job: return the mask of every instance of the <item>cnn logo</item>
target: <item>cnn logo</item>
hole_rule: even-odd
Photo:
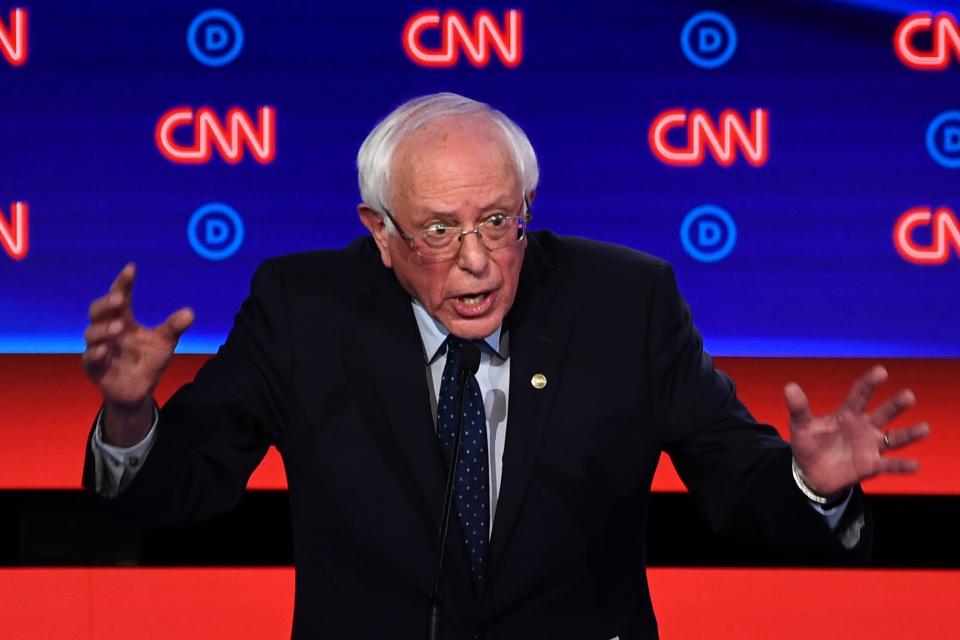
[[[28,10],[21,8],[13,8],[9,14],[9,25],[5,25],[0,19],[0,50],[8,63],[16,68],[26,63],[28,48],[27,36]]]
[[[223,122],[211,108],[203,107],[195,111],[189,107],[175,107],[162,115],[155,128],[155,140],[158,150],[171,162],[182,164],[201,164],[209,162],[215,150],[228,164],[237,164],[243,159],[246,149],[259,164],[269,164],[274,160],[276,153],[276,113],[273,107],[265,106],[258,109],[256,124],[247,112],[239,108],[231,108]],[[176,133],[182,129],[187,133],[186,139],[176,140]]]
[[[940,265],[946,263],[949,257],[950,246],[954,254],[960,257],[960,223],[955,213],[947,207],[941,207],[934,211],[929,207],[919,206],[906,211],[897,221],[894,228],[893,239],[895,247],[902,258],[908,262],[919,265]],[[918,242],[915,233],[919,228],[930,232],[930,244]]]
[[[899,24],[894,37],[894,47],[896,54],[903,64],[915,70],[936,71],[946,69],[950,62],[951,57],[960,61],[960,27],[955,17],[947,13],[942,13],[934,17],[932,13],[925,12],[909,15]],[[929,50],[917,48],[916,36],[920,34],[929,34],[933,44]]]
[[[738,148],[750,165],[757,167],[766,164],[769,153],[769,115],[766,109],[753,109],[748,120],[730,109],[723,111],[715,123],[705,111],[697,109],[688,113],[683,109],[671,109],[661,113],[653,120],[648,132],[648,141],[653,154],[664,164],[674,166],[699,166],[705,162],[708,152],[720,166],[729,167],[735,162]],[[677,134],[672,141],[670,134],[675,130],[685,133],[685,143],[677,140]]]
[[[442,14],[437,10],[430,9],[418,12],[409,19],[404,26],[402,38],[405,52],[412,61],[423,67],[447,68],[457,65],[461,51],[470,63],[477,67],[485,67],[491,59],[491,49],[504,66],[512,68],[520,64],[523,56],[522,33],[522,12],[518,10],[508,10],[504,12],[503,24],[499,25],[490,11],[482,10],[475,13],[471,27],[459,12],[451,9]],[[439,46],[431,47],[424,43],[423,36],[434,31],[433,37],[439,36]]]

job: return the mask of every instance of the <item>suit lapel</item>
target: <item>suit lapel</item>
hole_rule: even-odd
[[[370,305],[352,328],[358,361],[347,366],[359,383],[368,387],[375,402],[362,402],[361,410],[387,465],[396,478],[407,499],[418,514],[425,533],[435,541],[439,527],[443,489],[446,477],[433,421],[421,339],[411,307],[410,297],[397,282],[393,273],[378,263],[368,270],[370,289],[360,297]],[[461,535],[453,516],[449,532],[446,564],[461,572],[463,584],[470,585],[470,572]]]
[[[510,382],[506,440],[503,458],[502,482],[495,515],[491,543],[491,571],[495,570],[517,520],[560,380],[571,315],[559,307],[564,304],[552,275],[554,266],[534,238],[532,238],[526,254],[516,301],[505,323],[509,332],[510,358]]]

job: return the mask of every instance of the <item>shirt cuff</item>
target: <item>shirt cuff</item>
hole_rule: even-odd
[[[155,405],[153,411],[153,420],[150,430],[142,441],[130,447],[119,447],[104,442],[102,438],[102,423],[103,411],[98,415],[91,443],[91,451],[94,458],[95,472],[95,492],[104,497],[115,497],[131,482],[141,467],[155,440],[159,414]]]
[[[844,497],[839,504],[827,505],[827,498],[817,494],[806,482],[794,457],[791,464],[793,478],[798,488],[804,495],[813,509],[824,517],[831,530],[835,531],[852,496],[852,488],[847,489]]]
[[[838,525],[852,497],[853,492],[852,489],[848,489],[845,498],[839,504],[828,509],[824,509],[821,505],[812,501],[808,501],[811,507],[818,513],[824,517],[831,530],[836,531]]]

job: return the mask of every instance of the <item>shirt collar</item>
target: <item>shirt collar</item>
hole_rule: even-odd
[[[443,325],[431,316],[418,300],[412,299],[412,306],[424,348],[425,359],[427,364],[433,363],[439,355],[449,332]],[[501,351],[500,343],[502,327],[502,323],[493,333],[483,339],[484,344],[493,353],[502,359],[506,360],[506,354]]]

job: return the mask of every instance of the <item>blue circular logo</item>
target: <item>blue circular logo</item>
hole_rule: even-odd
[[[933,160],[943,167],[953,169],[960,168],[960,111],[955,110],[941,113],[929,125],[926,132],[926,147]]]
[[[687,21],[681,32],[681,47],[685,56],[692,64],[705,69],[713,69],[723,65],[730,60],[736,50],[737,42],[737,35],[736,30],[731,20],[724,15],[714,11],[704,11],[696,14]]]
[[[187,33],[187,44],[192,55],[201,63],[213,67],[218,67],[231,63],[239,54],[244,44],[244,36],[241,24],[233,14],[221,9],[210,9],[200,13],[192,20]]]
[[[681,243],[688,254],[697,261],[708,263],[717,262],[727,257],[734,248],[737,237],[737,229],[733,217],[725,210],[715,205],[706,204],[694,208],[684,217],[680,232]]]
[[[201,206],[193,213],[188,224],[187,235],[189,243],[196,253],[209,260],[223,260],[233,255],[242,245],[244,238],[244,227],[242,219],[233,208],[223,203],[215,202]]]

